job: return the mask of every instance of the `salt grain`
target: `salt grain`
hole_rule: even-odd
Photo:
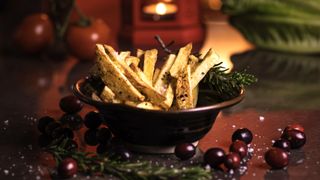
[[[236,126],[234,125],[232,125],[232,128],[236,128]]]
[[[266,119],[262,116],[259,116],[259,121],[262,122]]]
[[[252,148],[248,148],[248,152],[250,153],[254,152],[254,149]]]
[[[282,132],[282,129],[280,128],[277,129],[279,130],[277,131]]]
[[[3,171],[5,175],[8,175],[9,174],[9,170],[6,169]]]
[[[301,160],[296,161],[296,164],[300,164],[304,162],[304,159],[299,159]]]

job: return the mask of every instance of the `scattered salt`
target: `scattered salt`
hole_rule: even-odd
[[[304,159],[299,159],[301,160],[296,161],[296,164],[300,164],[304,162]]]
[[[259,121],[262,122],[266,119],[262,116],[259,116]]]
[[[236,125],[232,125],[232,128],[236,128]]]
[[[3,171],[5,175],[8,175],[9,174],[9,170],[6,169]]]
[[[277,131],[282,132],[282,129],[280,128],[277,129],[279,130]]]

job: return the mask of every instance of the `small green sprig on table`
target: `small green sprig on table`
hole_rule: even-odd
[[[109,158],[109,156],[105,155],[97,155],[96,153],[88,152],[76,151],[78,150],[71,151],[66,149],[68,139],[64,139],[60,141],[57,141],[46,148],[45,150],[53,154],[56,160],[57,164],[60,164],[63,159],[70,157],[77,161],[78,165],[78,171],[83,173],[90,174],[97,174],[101,175],[106,174],[112,175],[119,178],[123,180],[148,180],[159,179],[163,180],[167,179],[176,178],[183,180],[191,180],[195,179],[204,180],[212,178],[211,172],[199,166],[195,166],[179,168],[163,167],[165,166],[154,165],[149,162],[142,161],[138,162],[123,161]]]

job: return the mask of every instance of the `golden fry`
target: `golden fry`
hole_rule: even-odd
[[[173,77],[178,78],[179,74],[179,72],[183,69],[184,69],[188,62],[188,58],[191,52],[192,48],[192,44],[190,43],[184,47],[180,48],[180,49],[175,61],[170,70],[170,75]]]

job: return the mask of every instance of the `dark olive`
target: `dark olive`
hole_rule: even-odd
[[[117,146],[113,148],[112,147],[112,151],[110,157],[113,159],[124,161],[130,160],[132,156],[131,152],[129,150],[122,146]]]
[[[87,113],[84,119],[84,123],[87,128],[91,129],[95,129],[99,127],[102,123],[104,118],[103,115],[97,112],[92,111],[88,113]]]
[[[97,139],[99,143],[105,144],[110,143],[111,139],[112,139],[112,135],[111,131],[107,128],[100,128],[97,133]]]
[[[60,105],[61,110],[67,113],[71,113],[70,114],[79,112],[83,107],[83,103],[76,97],[72,95],[68,95],[70,96],[63,97],[60,101],[59,105]]]
[[[58,173],[60,177],[64,178],[68,178],[72,177],[77,173],[78,169],[77,162],[72,158],[66,158],[64,159],[63,159],[60,163],[58,167]]]
[[[285,133],[286,131],[293,130],[297,130],[303,132],[304,132],[304,127],[302,125],[298,124],[292,124],[290,125],[289,125],[285,128],[283,132]]]
[[[52,117],[48,116],[47,116],[40,118],[38,121],[38,126],[37,126],[39,131],[42,133],[45,133],[45,129],[48,124],[55,121]]]
[[[232,138],[232,142],[237,141],[235,140],[240,140],[246,143],[246,144],[250,144],[252,141],[253,137],[252,133],[249,129],[245,128],[240,128],[242,129],[238,129],[233,133]]]
[[[61,128],[62,127],[60,123],[56,122],[51,122],[46,126],[45,130],[45,134],[49,136],[52,136],[53,131],[57,128]]]
[[[230,146],[229,150],[230,152],[234,152],[239,154],[241,158],[243,158],[247,155],[248,149],[247,144],[245,142],[238,140],[234,141]]]
[[[85,132],[84,137],[84,139],[87,144],[91,146],[96,146],[98,144],[97,133],[97,129],[89,129]]]
[[[178,158],[182,160],[186,160],[191,158],[195,155],[196,151],[196,147],[191,143],[181,143],[183,144],[178,144],[175,148],[175,154]]]
[[[289,152],[291,148],[290,142],[288,140],[284,139],[280,139],[276,140],[273,144],[273,147],[276,147],[284,150]]]
[[[237,169],[241,166],[240,165],[241,158],[238,153],[231,152],[225,156],[224,162],[224,166],[228,169]]]
[[[211,166],[212,168],[216,168],[221,165],[224,161],[225,155],[225,151],[223,149],[219,148],[210,148],[212,149],[208,149],[205,153],[204,156],[204,160],[205,164],[207,164]]]
[[[285,131],[282,135],[281,138],[285,139],[289,141],[292,149],[295,149],[300,148],[305,145],[306,141],[306,137],[305,133],[297,130],[287,130],[289,131]]]
[[[279,148],[273,148],[269,150],[265,153],[265,160],[269,166],[270,165],[273,169],[280,169],[286,167],[288,165],[289,161],[288,153],[284,150]]]
[[[67,125],[70,129],[75,130],[79,130],[83,125],[83,121],[82,117],[78,114],[65,114],[60,118],[60,122],[63,124]]]

